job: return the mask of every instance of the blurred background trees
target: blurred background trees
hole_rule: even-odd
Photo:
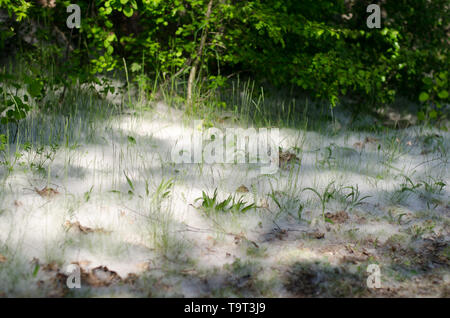
[[[49,1],[0,0],[1,20],[0,46],[3,59],[19,55],[27,57],[39,68],[52,73],[52,84],[63,86],[100,81],[96,75],[126,69],[135,75],[142,85],[157,78],[161,82],[177,79],[188,82],[186,98],[190,100],[189,89],[209,89],[227,85],[227,81],[237,75],[252,78],[262,85],[295,88],[314,98],[327,101],[333,106],[340,102],[351,104],[356,108],[375,109],[391,102],[398,94],[426,105],[419,116],[445,116],[441,110],[448,100],[449,1],[443,0],[324,1],[312,0],[253,0],[249,1],[231,0],[93,0],[76,2],[81,8],[81,29],[69,29],[66,25],[68,1]],[[368,29],[366,7],[372,2],[382,7],[382,24],[380,29]],[[45,90],[49,75],[37,70],[37,74],[28,73],[37,95],[42,87],[33,82],[37,77]]]

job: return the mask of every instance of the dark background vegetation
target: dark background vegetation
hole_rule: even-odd
[[[277,88],[289,88],[332,105],[342,104],[358,111],[374,111],[393,102],[397,95],[422,104],[417,114],[418,119],[438,122],[445,118],[448,95],[449,2],[445,0],[324,1],[312,0],[250,0],[158,0],[56,1],[52,0],[26,1],[2,0],[0,4],[1,16],[0,47],[3,64],[1,72],[1,82],[28,89],[28,94],[24,97],[2,88],[3,102],[0,109],[3,123],[22,120],[29,109],[28,99],[34,99],[39,103],[50,89],[63,88],[60,99],[64,100],[66,89],[76,85],[100,83],[105,91],[113,90],[105,79],[101,83],[99,75],[117,72],[125,75],[149,97],[156,97],[158,85],[175,81],[185,81],[185,88],[181,95],[188,106],[196,96],[227,86],[235,77],[250,78],[259,84]],[[382,25],[380,29],[369,29],[366,24],[367,6],[372,3],[379,4],[382,9]],[[68,14],[65,9],[72,1],[81,7],[81,29],[70,29],[65,25]],[[22,60],[27,66],[19,75],[15,67],[6,67],[8,60]],[[230,107],[221,103],[217,107]]]

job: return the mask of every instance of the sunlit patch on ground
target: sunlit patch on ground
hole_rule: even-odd
[[[280,129],[280,152],[284,161],[275,175],[261,175],[258,168],[249,164],[173,164],[170,159],[172,146],[186,143],[186,133],[195,129],[193,122],[159,102],[152,111],[133,115],[108,115],[101,119],[68,117],[69,129],[56,131],[42,128],[57,125],[62,117],[36,114],[22,126],[22,142],[29,141],[30,146],[10,150],[9,157],[19,153],[13,170],[0,165],[0,296],[7,296],[246,296],[345,297],[396,296],[449,296],[449,211],[448,163],[449,133],[416,127],[379,134],[339,129],[333,133],[328,125],[317,131],[290,128]],[[366,286],[368,264],[378,264],[381,269],[382,288],[374,290]],[[76,263],[81,269],[82,289],[68,289],[66,267]],[[243,199],[244,205],[255,205],[244,212],[219,205],[228,198]],[[206,206],[202,193],[211,198],[217,188],[217,200]]]

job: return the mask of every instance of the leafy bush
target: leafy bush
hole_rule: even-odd
[[[431,77],[425,77],[423,80],[424,86],[424,90],[420,93],[419,98],[420,102],[424,103],[425,109],[419,112],[419,120],[425,120],[427,116],[430,119],[435,119],[439,117],[444,117],[446,114],[442,110],[443,105],[448,101],[449,94],[448,71],[442,71]]]
[[[24,36],[14,29],[25,20],[44,21],[45,25],[43,38],[51,39],[56,29],[63,33],[71,46],[69,62],[59,56],[63,72],[58,82],[66,86],[75,80],[94,81],[93,74],[119,69],[127,65],[141,65],[148,78],[157,77],[164,79],[189,75],[189,85],[196,79],[209,79],[210,83],[201,87],[212,89],[225,84],[224,79],[236,73],[242,73],[272,85],[296,87],[319,99],[324,99],[335,105],[345,96],[359,107],[369,109],[388,103],[399,93],[416,99],[423,88],[432,100],[427,82],[424,88],[422,78],[433,73],[433,81],[438,85],[440,71],[448,69],[448,2],[444,0],[388,1],[359,1],[273,0],[269,1],[205,0],[135,0],[77,1],[82,13],[81,28],[70,30],[64,26],[68,15],[65,8],[71,1],[57,1],[56,6],[40,5],[33,1],[18,1],[2,0],[0,4],[16,22],[10,24],[16,35],[7,37],[14,42]],[[381,29],[367,29],[367,5],[372,3],[381,3],[383,16]],[[439,86],[438,98],[444,96]],[[65,55],[63,47],[58,54]]]

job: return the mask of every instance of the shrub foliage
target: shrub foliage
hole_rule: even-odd
[[[148,75],[156,75],[166,79],[176,76],[187,77],[195,65],[199,65],[194,77],[206,79],[221,86],[229,76],[240,73],[250,76],[262,82],[277,86],[292,85],[319,99],[325,99],[333,105],[347,95],[359,105],[370,108],[377,107],[390,101],[399,93],[417,100],[421,94],[421,101],[433,102],[433,97],[445,103],[448,98],[448,83],[445,71],[449,69],[448,55],[449,5],[447,0],[414,0],[355,1],[349,0],[326,1],[316,0],[251,0],[247,1],[233,0],[93,0],[76,2],[81,8],[81,29],[66,28],[67,8],[71,1],[51,1],[0,0],[0,9],[10,17],[2,28],[1,47],[6,51],[24,41],[28,33],[20,30],[24,22],[38,24],[40,32],[36,32],[36,38],[49,40],[57,34],[67,41],[67,45],[53,45],[54,52],[64,69],[60,81],[66,84],[72,80],[92,81],[95,74],[123,68],[126,60],[132,71],[142,70]],[[368,15],[367,6],[372,3],[379,4],[382,10],[382,26],[378,29],[368,29],[366,22]]]

